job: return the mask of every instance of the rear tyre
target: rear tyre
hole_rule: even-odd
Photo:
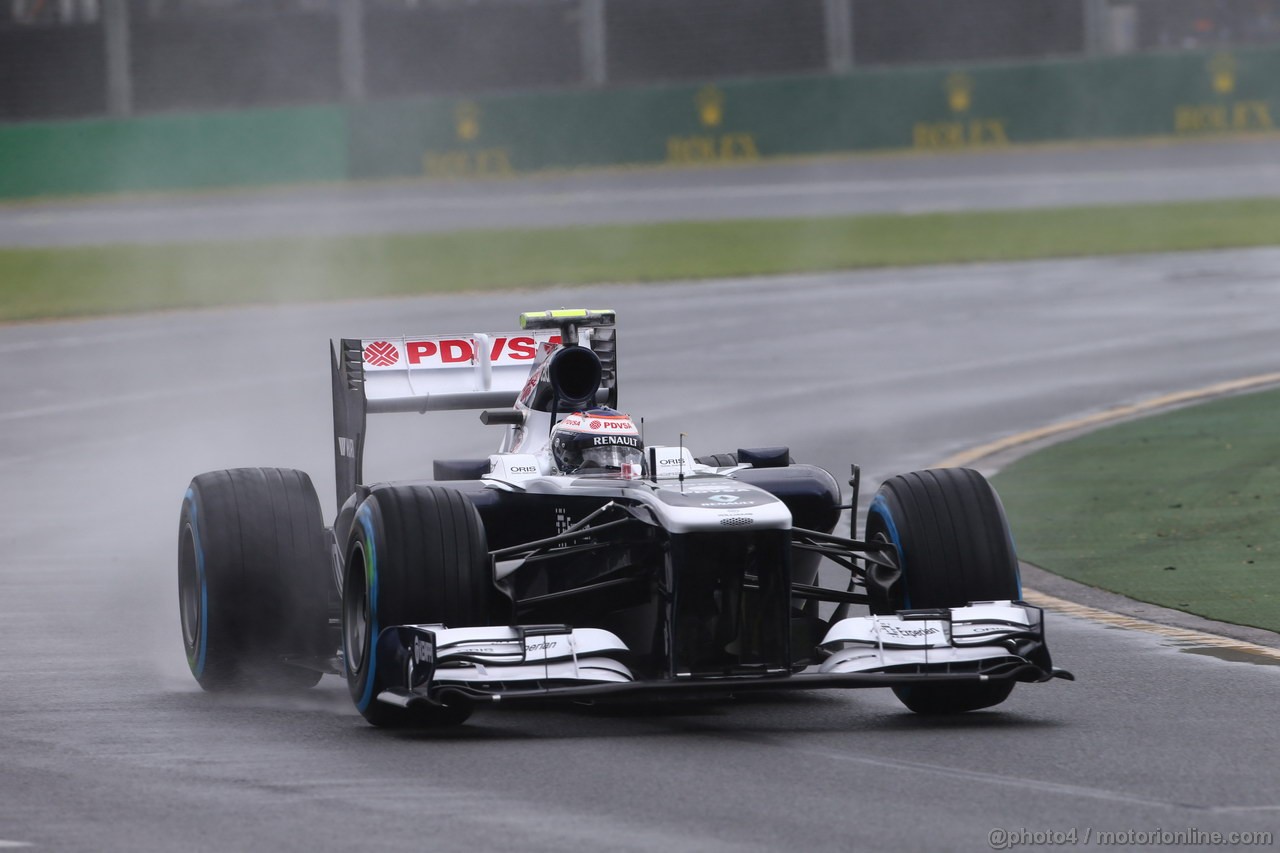
[[[885,614],[901,609],[962,607],[974,601],[1016,600],[1022,597],[1018,563],[1004,511],[996,492],[981,474],[969,469],[934,469],[892,477],[880,487],[868,511],[866,539],[894,544],[902,576],[890,590],[873,596],[871,612]],[[1011,694],[1012,681],[989,684],[960,684],[916,685],[893,688],[896,696],[912,711],[923,714],[954,714],[998,705]]]
[[[333,579],[319,503],[309,476],[291,469],[253,468],[210,472],[194,477],[184,497],[179,526],[178,572],[180,619],[188,663],[195,678],[205,691],[306,688],[318,682],[321,672],[285,663],[287,657],[311,659],[332,655],[335,644],[329,643],[328,598]]]
[[[729,467],[739,465],[738,452],[728,452],[726,453],[717,453],[695,458],[695,462],[699,464],[715,467]],[[789,464],[795,465],[795,458],[789,456],[788,459]]]
[[[408,710],[377,701],[377,694],[391,686],[403,686],[403,669],[397,665],[386,671],[390,656],[378,657],[375,647],[381,630],[392,625],[441,623],[451,628],[510,623],[509,602],[494,586],[483,523],[474,505],[458,491],[434,486],[383,486],[375,488],[358,508],[345,549],[343,611],[343,648],[349,689],[357,708],[367,721],[378,726],[438,727],[463,723],[472,712],[467,704]]]
[[[699,457],[694,460],[698,464],[716,467],[728,467],[738,465],[737,453],[717,453]]]

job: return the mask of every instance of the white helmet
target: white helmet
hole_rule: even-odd
[[[607,407],[601,407],[571,414],[553,428],[550,446],[556,468],[562,473],[619,472],[629,469],[623,466],[633,466],[637,476],[643,465],[643,443],[639,433],[630,417]]]

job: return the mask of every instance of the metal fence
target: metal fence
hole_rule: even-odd
[[[9,121],[387,99],[428,95],[634,85],[646,83],[845,71],[856,68],[1280,43],[1280,0],[0,0],[0,121]]]

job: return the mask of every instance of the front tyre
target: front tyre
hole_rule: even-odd
[[[1015,600],[1022,598],[1018,563],[1004,511],[996,492],[978,471],[957,468],[920,471],[891,478],[880,487],[867,513],[866,540],[891,543],[896,550],[902,577],[892,587],[872,597],[872,613],[888,614],[900,609],[957,608],[976,601]],[[954,714],[998,705],[1012,693],[1013,681],[986,684],[947,684],[894,687],[894,693],[910,710],[923,714]]]
[[[178,578],[180,618],[187,661],[194,676],[204,690],[275,689],[314,686],[321,673],[285,663],[285,658],[317,658],[334,653],[328,641],[328,590],[332,586],[330,561],[319,503],[312,482],[305,473],[290,469],[256,468],[223,470],[202,474],[193,479],[184,497],[179,524]]]
[[[387,648],[381,656],[375,647],[381,630],[392,625],[440,623],[452,628],[509,623],[510,606],[494,585],[482,521],[474,505],[458,491],[434,486],[377,486],[358,507],[344,553],[343,646],[349,688],[358,711],[376,726],[442,726],[462,723],[470,714],[470,706],[462,704],[411,711],[377,701],[380,691],[404,684],[402,666],[386,666],[398,650]]]

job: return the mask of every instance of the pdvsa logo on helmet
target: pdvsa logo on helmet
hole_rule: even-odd
[[[626,416],[620,416],[622,417],[602,419],[598,421],[593,420],[590,427],[594,430],[615,431],[622,431],[635,432],[636,428],[630,418]]]
[[[638,437],[638,431],[630,417],[626,415],[586,415],[582,413],[575,413],[566,417],[560,422],[560,426],[568,429],[591,434],[627,434]]]

